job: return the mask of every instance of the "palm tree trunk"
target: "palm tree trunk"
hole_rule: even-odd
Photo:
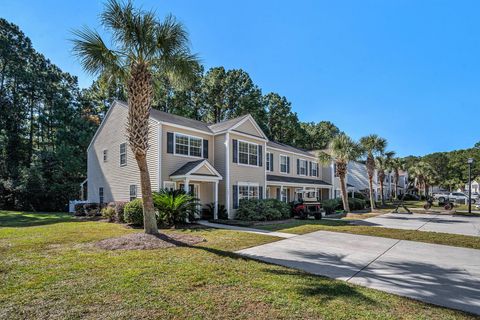
[[[343,207],[345,212],[350,212],[350,210],[348,200],[348,195],[345,182],[345,175],[341,175],[339,176],[340,180],[341,188]]]
[[[147,163],[146,156],[141,155],[136,157],[137,164],[140,172],[141,187],[144,217],[144,229],[145,233],[150,234],[158,234],[158,230],[156,218],[155,213],[155,209],[153,205],[153,199],[152,195],[151,184],[148,167]]]
[[[384,187],[383,180],[380,181],[380,186],[381,198],[382,206],[385,206],[384,190]]]
[[[373,177],[371,176],[369,176],[369,190],[370,198],[371,210],[373,211],[375,208],[374,192],[373,189]]]

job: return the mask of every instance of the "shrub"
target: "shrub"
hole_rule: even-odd
[[[186,222],[187,217],[191,220],[195,219],[199,209],[198,203],[198,199],[186,193],[182,190],[173,190],[163,189],[159,192],[154,192],[153,195],[154,206],[158,211],[158,223],[161,225],[165,225],[169,226],[181,224]]]
[[[342,198],[337,198],[335,199],[324,200],[322,203],[322,206],[325,211],[327,215],[335,213],[335,210],[344,210]],[[348,199],[350,210],[362,210],[366,208],[366,201],[361,199],[353,198],[348,198]]]
[[[246,199],[240,201],[239,207],[236,213],[236,219],[240,220],[251,221],[264,221],[279,220],[289,218],[291,215],[291,209],[289,205],[279,200],[275,199],[252,199],[246,200]]]
[[[109,222],[114,222],[116,219],[116,215],[114,207],[108,206],[101,210],[101,214],[103,218],[108,219]]]
[[[125,222],[124,215],[124,209],[127,202],[123,201],[118,201],[116,202],[115,203],[115,208],[114,206],[116,217],[116,221],[120,223],[124,223]]]
[[[75,203],[74,210],[75,210],[74,215],[77,216],[85,216],[84,204],[82,203],[77,203],[76,205]]]
[[[220,220],[224,220],[228,219],[228,213],[224,205],[218,205],[218,219]],[[214,208],[215,204],[213,203],[209,203],[211,204],[207,204],[207,210],[208,218],[212,218],[213,220],[214,214]]]
[[[92,217],[95,216],[100,215],[101,205],[97,203],[86,203],[84,204],[83,205],[84,211],[86,216]]]
[[[134,199],[134,200],[127,203],[124,207],[124,219],[126,223],[131,224],[137,226],[143,226],[143,206],[142,199]]]

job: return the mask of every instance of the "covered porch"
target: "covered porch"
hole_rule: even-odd
[[[283,176],[277,176],[267,175],[266,190],[266,198],[274,198],[286,202],[297,201],[302,199],[309,201],[320,201],[330,199],[332,195],[332,186],[324,181],[317,179],[312,179]]]
[[[219,181],[222,180],[222,176],[218,172],[206,159],[192,161],[187,163],[170,175],[170,181],[164,181],[164,188],[181,189],[199,199],[201,209],[205,209],[207,205],[212,204],[214,209],[213,216],[214,219],[218,219],[218,189]]]

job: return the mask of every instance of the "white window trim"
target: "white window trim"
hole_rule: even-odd
[[[308,174],[308,161],[304,159],[298,158],[299,162],[298,175],[301,176],[307,176]],[[302,174],[301,172],[301,168],[300,163],[303,162],[305,163],[305,174]]]
[[[246,187],[244,186],[248,187],[248,193],[250,193],[250,188],[252,187],[256,187],[257,189],[257,197],[255,198],[251,198],[249,197],[247,198],[248,200],[253,199],[260,199],[260,191],[259,187],[260,187],[259,183],[249,182],[238,182],[237,186],[237,197],[239,204],[240,202],[240,193],[240,188],[241,186]]]
[[[311,176],[315,177],[319,176],[319,167],[318,162],[314,162],[312,161],[311,163],[314,168],[315,168],[316,174],[314,174],[314,171],[312,167],[312,174]]]
[[[103,160],[104,164],[106,162],[108,162],[108,149],[104,149],[102,152]]]
[[[187,134],[178,132],[174,132],[173,150],[175,156],[191,158],[196,158],[200,159],[203,158],[203,140],[205,140],[201,137]],[[176,152],[176,140],[178,135],[188,137],[188,155],[180,154]],[[202,140],[201,141],[200,151],[201,155],[199,156],[194,156],[190,155],[190,138],[194,138]]]
[[[273,153],[271,152],[265,152],[265,165],[266,171],[270,172],[274,172],[269,167],[272,167],[272,163],[271,164],[270,161],[270,155],[273,155]],[[271,165],[267,166],[267,163],[270,163],[270,164]],[[274,157],[272,156],[272,161]]]
[[[169,188],[169,189],[172,187],[167,187],[168,184],[173,185],[173,190],[177,189],[176,184],[176,182],[172,181],[163,181],[163,187],[164,189]]]
[[[280,154],[279,157],[279,170],[280,174],[285,174],[287,175],[291,173],[288,172],[288,159],[287,161],[285,165],[286,165],[286,169],[287,171],[285,172],[282,171],[282,163],[281,161],[282,157],[287,158],[289,158],[289,156],[284,154]]]
[[[127,146],[126,142],[124,143],[120,143],[119,148],[119,163],[120,167],[126,166],[128,161],[127,160]],[[122,145],[125,144],[125,153],[124,151],[125,157],[125,162],[123,165],[121,161],[122,156],[121,149],[121,145]]]
[[[133,201],[134,199],[138,198],[138,186],[134,184],[135,185],[129,185],[129,201]],[[132,199],[131,187],[134,186],[135,186],[135,197]]]
[[[254,167],[259,167],[259,144],[252,142],[238,139],[237,142],[237,164],[241,166]],[[256,165],[248,164],[250,163],[246,164],[240,163],[240,142],[245,143],[246,143],[249,145],[255,145],[257,148],[257,163]],[[248,146],[248,162],[250,162],[250,151]]]
[[[99,203],[106,203],[103,201],[104,202],[100,201],[100,198],[104,198],[102,199],[105,200],[105,189],[102,185],[101,188],[100,186],[98,190],[99,192]],[[102,191],[102,196],[100,196],[100,188]]]

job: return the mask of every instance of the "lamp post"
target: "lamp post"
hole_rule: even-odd
[[[472,204],[471,197],[471,189],[472,185],[471,178],[472,165],[474,161],[474,159],[473,158],[469,158],[467,162],[469,166],[469,174],[468,172],[469,180],[469,184],[468,201],[468,213],[471,214],[471,202]]]

